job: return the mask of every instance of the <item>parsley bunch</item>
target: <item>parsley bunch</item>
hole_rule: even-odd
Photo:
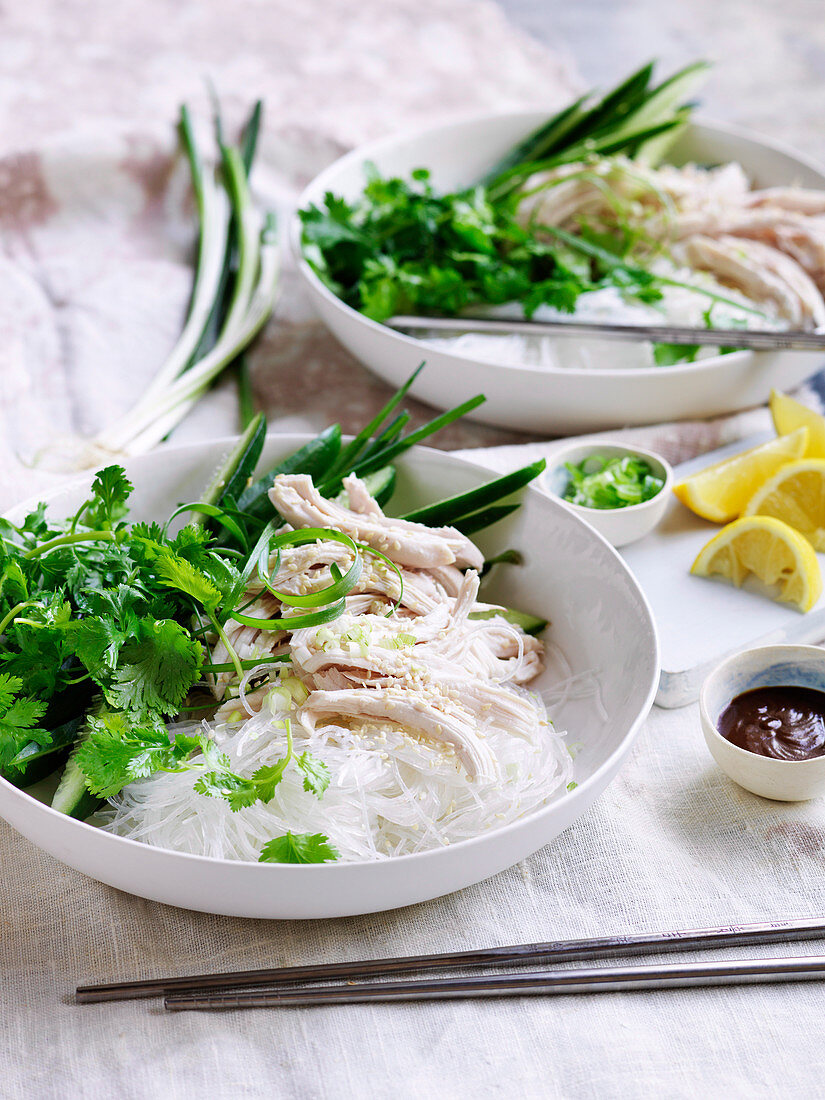
[[[538,238],[516,222],[514,201],[491,203],[483,186],[444,195],[436,195],[425,169],[414,171],[409,180],[382,178],[373,166],[367,166],[367,183],[362,195],[351,203],[327,193],[323,207],[313,206],[300,212],[304,256],[332,292],[373,320],[384,320],[398,313],[456,314],[469,307],[498,305],[520,300],[529,317],[541,304],[572,312],[579,294],[593,286],[587,267],[570,250]]]

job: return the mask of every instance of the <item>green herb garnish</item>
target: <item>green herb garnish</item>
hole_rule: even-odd
[[[628,507],[650,500],[660,492],[664,484],[663,479],[655,475],[649,463],[641,457],[630,455],[612,457],[593,455],[576,464],[566,463],[565,467],[570,475],[570,479],[563,495],[564,500],[581,506],[604,510]]]
[[[297,834],[288,831],[285,835],[274,838],[265,844],[259,857],[259,862],[300,864],[315,864],[336,861],[339,857],[339,853],[324,834]]]

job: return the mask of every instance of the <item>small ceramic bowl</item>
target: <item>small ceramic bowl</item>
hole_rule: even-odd
[[[706,743],[717,764],[739,785],[757,795],[780,801],[801,801],[825,795],[825,756],[796,761],[771,758],[742,749],[721,736],[717,727],[718,719],[732,699],[743,692],[764,686],[798,686],[825,691],[825,648],[808,645],[775,645],[746,650],[725,659],[705,680],[700,696],[701,723]]]
[[[660,456],[644,448],[609,442],[592,442],[584,444],[580,443],[561,448],[551,455],[543,482],[549,493],[561,500],[563,504],[599,532],[615,547],[620,547],[640,539],[652,531],[661,520],[669,500],[673,483],[673,472],[669,464]],[[616,457],[628,455],[641,457],[649,463],[655,475],[663,479],[663,488],[650,500],[618,509],[596,509],[564,501],[563,495],[571,478],[565,464],[570,463],[575,465],[592,456]]]

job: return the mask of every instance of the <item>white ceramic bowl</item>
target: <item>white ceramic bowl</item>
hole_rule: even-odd
[[[734,781],[747,790],[770,799],[782,801],[800,801],[825,795],[825,756],[799,761],[780,760],[753,753],[734,745],[718,732],[718,719],[732,699],[743,692],[765,686],[801,686],[825,692],[825,648],[809,645],[774,645],[746,650],[725,660],[706,679],[700,695],[700,715],[705,740],[716,762]]]
[[[27,838],[62,861],[96,879],[133,894],[179,906],[214,913],[265,918],[318,918],[378,911],[427,900],[475,883],[517,862],[551,840],[586,812],[620,767],[653,700],[659,675],[657,636],[651,613],[637,582],[614,550],[592,530],[547,495],[530,489],[520,510],[479,541],[484,548],[516,546],[525,554],[523,567],[500,566],[489,589],[491,597],[552,619],[550,637],[562,649],[574,672],[595,671],[601,696],[569,701],[555,716],[578,747],[573,772],[579,787],[523,820],[454,846],[386,861],[297,867],[227,861],[166,851],[112,835],[60,814],[0,778],[0,815]],[[124,463],[135,488],[133,516],[146,519],[166,517],[177,502],[197,499],[230,440],[161,449]],[[401,511],[472,487],[490,478],[490,472],[445,453],[419,448],[400,461],[396,505]],[[56,515],[71,515],[87,495],[92,477],[84,475],[47,498]],[[307,441],[307,436],[273,436],[267,440],[263,459],[269,466]],[[19,521],[31,505],[31,501],[13,509],[8,518]]]
[[[543,480],[543,487],[566,507],[592,526],[616,548],[641,539],[655,528],[664,515],[673,485],[673,470],[661,456],[643,448],[605,441],[561,447],[551,455]],[[570,478],[565,463],[577,465],[591,456],[622,457],[627,455],[640,457],[647,460],[654,474],[665,482],[661,490],[652,498],[639,504],[615,509],[602,509],[592,508],[562,500]]]
[[[822,354],[795,351],[739,352],[670,367],[626,369],[544,369],[496,365],[427,346],[366,318],[339,300],[300,257],[300,224],[297,214],[292,224],[291,242],[313,305],[326,325],[346,348],[376,374],[398,387],[425,358],[428,365],[411,389],[414,395],[442,409],[461,403],[469,393],[484,392],[488,401],[469,416],[488,423],[535,433],[569,434],[663,421],[714,416],[765,402],[772,387],[790,390],[825,364]],[[505,152],[548,118],[546,111],[523,111],[472,118],[393,136],[356,149],[319,174],[303,193],[298,206],[321,203],[327,190],[351,199],[364,189],[364,161],[373,161],[382,173],[407,175],[414,168],[429,167],[435,187],[442,190],[465,186],[480,177]],[[737,160],[759,186],[795,183],[825,189],[825,170],[785,147],[721,125],[692,123],[668,158],[675,163],[691,161],[708,164]],[[607,362],[616,344],[603,343]]]

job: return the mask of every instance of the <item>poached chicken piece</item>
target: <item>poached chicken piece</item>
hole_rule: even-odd
[[[621,156],[569,165],[531,176],[525,183],[525,196],[518,207],[521,222],[540,231],[543,225],[575,232],[582,226],[609,233],[621,225],[639,230],[653,258],[663,249],[673,248],[673,259],[695,271],[710,272],[721,288],[732,287],[766,311],[769,320],[809,329],[825,325],[825,192],[795,187],[772,187],[753,191],[741,166],[733,163],[706,170],[691,164],[680,167],[665,165],[653,170]]]
[[[364,553],[360,581],[346,599],[346,612],[328,625],[272,632],[229,621],[225,631],[236,650],[247,661],[282,653],[290,658],[290,673],[307,691],[296,717],[308,734],[320,729],[330,738],[363,730],[371,736],[389,730],[439,744],[463,766],[469,776],[489,781],[499,779],[498,762],[484,740],[491,729],[505,729],[514,736],[528,736],[536,722],[536,702],[517,688],[541,672],[544,646],[478,599],[481,551],[460,532],[386,517],[358,477],[348,477],[344,483],[351,507],[322,498],[307,475],[277,476],[270,496],[278,512],[293,527],[332,527],[381,552],[397,565],[400,576],[380,558]],[[334,578],[333,567],[344,572],[351,563],[351,550],[337,542],[321,541],[283,550],[271,587],[283,593],[306,593],[326,588]],[[248,587],[249,615],[264,618],[293,615],[255,576]],[[267,684],[224,702],[221,717],[259,712],[272,685]],[[212,650],[215,663],[225,662],[228,652],[220,642]],[[228,674],[216,677],[216,695],[224,695]]]

